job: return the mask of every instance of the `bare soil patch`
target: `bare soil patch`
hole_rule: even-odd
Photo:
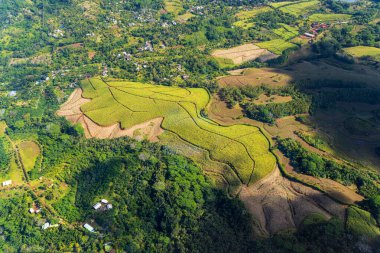
[[[254,233],[259,236],[268,236],[279,232],[296,229],[308,215],[317,213],[322,215],[328,219],[334,216],[344,219],[345,211],[346,206],[336,202],[323,193],[297,182],[290,181],[282,176],[278,167],[272,174],[253,185],[249,187],[244,186],[241,191],[240,198],[244,203],[247,209],[254,219]]]
[[[245,62],[261,58],[261,61],[263,61],[271,59],[278,57],[278,56],[272,53],[265,49],[261,49],[261,48],[253,44],[245,44],[239,46],[227,49],[219,49],[215,50],[212,54],[212,56],[219,58],[223,58],[232,60],[234,64],[241,64]]]
[[[134,126],[128,129],[122,129],[119,123],[109,126],[100,126],[94,122],[80,111],[80,106],[92,100],[86,99],[82,97],[82,89],[76,89],[70,96],[67,101],[60,108],[57,112],[57,115],[66,117],[66,119],[75,124],[79,123],[83,126],[85,133],[85,138],[100,138],[98,139],[116,138],[126,136],[140,140],[146,139],[153,142],[158,141],[157,135],[158,136],[163,133],[163,128],[162,130],[161,125],[163,118],[156,118],[140,124]]]

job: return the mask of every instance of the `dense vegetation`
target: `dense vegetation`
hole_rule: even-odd
[[[293,50],[297,49],[302,43],[290,41],[310,28],[310,22],[301,17],[274,7],[246,19],[250,27],[236,26],[238,12],[264,6],[263,0],[195,0],[179,1],[178,11],[167,8],[168,1],[158,0],[87,1],[77,0],[0,0],[0,124],[6,123],[5,137],[0,136],[0,181],[13,180],[11,187],[0,189],[0,252],[103,252],[112,248],[120,252],[356,252],[363,233],[354,232],[352,228],[361,223],[360,211],[353,212],[349,224],[334,218],[328,221],[318,217],[307,217],[297,232],[275,235],[266,239],[252,238],[251,219],[239,200],[228,198],[223,191],[215,189],[214,185],[192,161],[161,145],[135,141],[125,138],[114,140],[86,140],[81,125],[74,125],[55,115],[56,111],[82,79],[99,75],[170,86],[207,88],[211,93],[217,92],[231,107],[239,103],[247,117],[272,124],[280,117],[299,114],[336,105],[336,101],[351,101],[378,104],[380,96],[378,91],[347,83],[311,82],[293,87],[274,89],[266,87],[218,88],[215,77],[227,74],[221,64],[210,56],[213,49],[231,47],[252,42],[263,42],[282,56],[266,63],[252,61],[231,68],[285,64]],[[339,56],[341,48],[360,45],[379,47],[379,23],[374,22],[379,5],[374,2],[351,4],[327,0],[319,4],[314,14],[343,13],[351,17],[350,23],[332,27],[312,46],[318,57]],[[380,214],[379,177],[376,173],[356,169],[316,156],[290,140],[280,140],[280,147],[300,172],[315,176],[326,177],[348,184],[355,184],[366,199],[360,206],[370,211],[379,224]],[[31,171],[23,171],[15,146],[26,140],[32,140],[42,148]],[[256,104],[254,100],[263,95],[292,96],[291,102]],[[104,197],[114,205],[112,210],[96,211],[91,207]],[[90,223],[97,232],[92,234],[83,228],[84,223]],[[30,214],[28,209],[42,207],[40,214]],[[279,41],[295,47],[277,49]],[[46,222],[59,227],[40,228]],[[325,87],[327,92],[318,92]],[[258,142],[248,141],[252,145]]]

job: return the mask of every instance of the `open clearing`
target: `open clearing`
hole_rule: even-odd
[[[263,49],[253,44],[246,44],[227,49],[218,49],[213,52],[211,56],[222,59],[227,59],[232,60],[233,63],[238,65],[239,64],[253,60],[260,59],[261,58],[266,60],[275,58],[278,57],[265,49]]]
[[[345,48],[344,50],[347,54],[351,55],[356,58],[367,57],[369,56],[374,58],[375,60],[380,61],[380,48],[364,46],[357,46],[355,47]]]
[[[297,49],[298,47],[298,46],[292,43],[286,41],[282,39],[276,39],[272,40],[263,42],[256,43],[256,44],[259,48],[266,49],[271,52],[278,55],[281,55],[283,52],[284,51],[288,49]]]
[[[172,14],[177,15],[183,10],[183,7],[181,1],[177,0],[172,0],[170,1],[165,1],[165,10],[170,13],[174,13]]]
[[[253,217],[253,226],[255,234],[263,236],[273,235],[272,234],[291,229],[295,229],[301,224],[304,219],[313,214],[319,214],[328,219],[334,216],[344,219],[346,206],[336,202],[323,193],[299,183],[291,181],[283,177],[277,168],[269,176],[249,187],[243,187],[240,196],[246,207]]]
[[[288,2],[283,2],[275,3],[271,4],[272,7],[277,8],[283,12],[298,16],[303,15],[317,9],[320,4],[320,2],[315,0],[313,1],[308,1]]]
[[[6,122],[4,121],[0,121],[0,136],[1,138],[4,134],[7,127]]]
[[[236,16],[239,20],[240,21],[235,22],[234,25],[235,26],[247,29],[253,26],[253,23],[249,20],[253,18],[258,14],[270,11],[272,9],[268,6],[264,6],[262,7],[254,8],[251,10],[244,10],[237,13]]]
[[[276,161],[273,155],[269,150],[269,142],[257,127],[242,125],[222,126],[213,121],[202,117],[200,111],[209,104],[210,97],[206,90],[198,88],[187,89],[183,88],[161,86],[116,80],[104,81],[98,78],[92,78],[82,82],[83,96],[92,100],[82,105],[81,109],[85,115],[98,125],[105,127],[120,123],[122,129],[128,129],[136,125],[158,118],[163,118],[161,125],[163,129],[175,134],[181,139],[209,152],[210,158],[215,161],[228,164],[236,174],[242,184],[249,184],[258,180],[268,174],[274,169]]]
[[[308,19],[313,22],[325,22],[342,21],[347,21],[351,19],[351,15],[347,14],[323,14],[317,13],[309,16]]]
[[[24,166],[25,170],[28,171],[32,170],[34,168],[37,158],[38,157],[40,153],[40,149],[38,145],[38,144],[33,141],[22,141],[18,146],[20,157]]]

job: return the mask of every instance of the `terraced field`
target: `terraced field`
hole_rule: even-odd
[[[175,135],[180,139],[200,149],[207,151],[211,160],[228,165],[232,170],[225,175],[232,174],[227,180],[235,184],[236,179],[242,184],[248,185],[268,175],[275,167],[275,158],[269,150],[269,142],[257,127],[245,125],[222,126],[215,122],[201,116],[201,110],[209,104],[210,96],[206,90],[199,88],[188,89],[175,87],[168,87],[116,80],[104,81],[99,78],[92,78],[82,82],[83,92],[84,97],[92,100],[81,106],[82,113],[101,126],[109,126],[119,122],[122,128],[127,129],[152,119],[162,117],[162,128]]]
[[[317,13],[309,16],[309,20],[315,22],[324,22],[341,21],[347,21],[351,19],[351,15],[347,14],[327,14]]]
[[[279,5],[271,5],[275,8],[277,8],[283,12],[298,16],[304,15],[305,14],[317,9],[320,3],[319,1],[314,0],[312,1],[308,1],[288,2],[282,2],[278,3]]]
[[[296,48],[298,47],[294,44],[286,41],[282,39],[276,39],[272,40],[263,42],[256,43],[256,47],[257,46],[263,49],[266,49],[271,52],[275,54],[281,55],[283,51],[284,51],[291,48]]]
[[[345,48],[344,51],[348,54],[358,58],[369,56],[369,57],[373,57],[375,60],[380,61],[380,50],[379,48],[364,46],[354,46],[356,47]]]
[[[279,36],[285,40],[288,40],[295,37],[299,35],[298,29],[285,24],[281,24],[281,27],[273,30],[274,33]]]

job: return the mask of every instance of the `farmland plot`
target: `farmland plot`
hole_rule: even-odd
[[[212,56],[218,59],[226,59],[231,61],[235,64],[240,64],[263,57],[268,57],[270,56],[275,57],[273,54],[264,48],[261,48],[253,44],[245,44],[243,45],[227,49],[219,49],[215,50],[212,54]]]
[[[257,46],[261,48],[266,49],[272,52],[272,53],[280,55],[284,51],[288,49],[296,49],[297,47],[295,44],[288,42],[282,39],[275,39],[273,40],[257,43],[256,44]]]
[[[182,140],[207,151],[212,160],[228,165],[235,174],[242,184],[250,184],[270,173],[275,167],[275,158],[269,150],[269,142],[257,127],[243,125],[223,126],[201,116],[201,110],[206,107],[210,99],[209,95],[206,90],[199,88],[184,88],[160,86],[116,80],[104,81],[98,78],[92,78],[81,83],[84,90],[83,95],[92,101],[80,106],[83,113],[97,124],[105,127],[119,123],[124,130],[154,118],[163,118],[162,128],[175,135]]]

